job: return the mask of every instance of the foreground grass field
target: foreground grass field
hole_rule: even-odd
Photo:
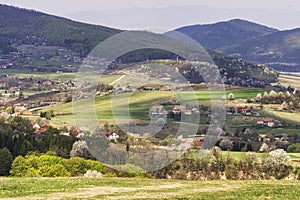
[[[9,200],[34,199],[203,199],[207,200],[212,199],[300,199],[299,195],[300,191],[300,182],[298,181],[210,181],[188,181],[166,180],[142,179],[114,178],[93,179],[89,178],[1,178],[0,187],[0,198],[4,198]]]

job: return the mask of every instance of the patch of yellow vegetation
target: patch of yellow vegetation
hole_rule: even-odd
[[[286,120],[298,123],[300,123],[300,113],[298,112],[292,113],[280,111],[273,111],[272,114],[274,114],[276,117]]]

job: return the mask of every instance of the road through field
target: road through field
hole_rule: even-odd
[[[110,86],[111,84],[111,86],[115,84],[121,80],[126,76],[124,75],[123,75],[117,79],[109,84]]]

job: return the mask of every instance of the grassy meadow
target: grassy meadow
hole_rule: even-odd
[[[143,179],[115,178],[106,177],[102,179],[86,178],[1,178],[0,187],[0,198],[4,198],[8,200],[36,199],[203,199],[207,200],[214,199],[274,199],[299,199],[300,187],[300,182],[284,180],[278,181],[192,181],[170,180]]]

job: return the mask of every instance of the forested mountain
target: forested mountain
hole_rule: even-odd
[[[300,29],[293,29],[295,30],[282,31],[267,35],[259,37],[244,41],[239,44],[228,47],[220,48],[220,51],[228,55],[240,57],[246,60],[263,63],[268,65],[279,71],[300,71]]]
[[[195,40],[206,48],[217,51],[232,57],[241,58],[248,61],[265,64],[279,71],[293,71],[300,72],[300,29],[289,30],[281,31],[271,28],[243,20],[236,19],[230,21],[207,25],[200,25],[188,26],[177,29],[176,30],[189,36]]]
[[[14,68],[43,72],[70,71],[76,72],[84,57],[98,44],[105,39],[122,31],[110,28],[96,25],[91,25],[74,21],[60,17],[54,16],[31,10],[23,9],[4,5],[0,5],[0,53],[0,64],[6,63],[11,63]],[[212,25],[199,26],[201,30],[205,30],[206,37],[213,36],[210,32],[216,28],[221,35],[215,34],[219,41],[225,41],[226,45],[231,41],[241,41],[261,35],[269,34],[277,31],[277,30],[242,20],[234,20],[227,22],[219,23]],[[230,77],[239,76],[243,80],[243,76],[239,73],[235,73],[237,69],[244,73],[250,70],[245,68],[253,68],[253,71],[263,69],[259,66],[235,59],[232,59],[223,55],[210,51],[210,53],[220,69],[227,69]],[[154,49],[148,50],[143,49],[121,57],[121,64],[145,61],[145,60],[166,59],[175,59],[178,57],[172,53]],[[275,73],[272,73],[271,80],[267,81],[276,81]],[[263,72],[262,76],[270,77]],[[250,77],[257,79],[257,77],[250,75]],[[213,49],[211,45],[206,47]],[[218,40],[214,39],[216,45]]]
[[[187,35],[195,40],[204,47],[212,50],[216,50],[223,47],[228,46],[239,43],[246,40],[260,36],[273,33],[278,31],[278,30],[247,21],[238,19],[228,21],[224,22],[219,22],[214,24],[198,25],[186,26],[175,30]]]
[[[59,46],[66,47],[78,53],[83,54],[87,53],[100,42],[113,35],[120,32],[120,30],[118,30],[102,26],[85,24],[85,23],[76,22],[71,20],[31,10],[23,9],[4,5],[0,5],[0,50],[7,52],[12,49],[8,47],[14,47],[25,44],[32,45],[36,45]]]

